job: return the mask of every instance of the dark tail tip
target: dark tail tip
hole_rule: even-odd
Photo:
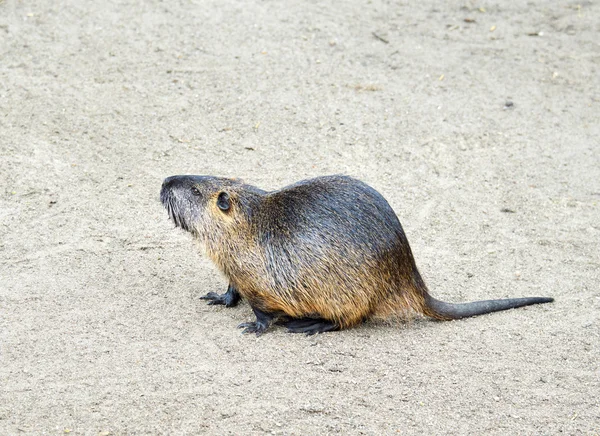
[[[458,304],[446,303],[429,296],[426,300],[426,315],[442,320],[448,320],[465,318],[499,311],[537,304],[549,303],[555,300],[550,297],[538,297],[516,298],[496,300],[489,300]]]

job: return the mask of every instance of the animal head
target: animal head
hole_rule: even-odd
[[[249,224],[252,213],[252,207],[261,191],[248,185],[243,184],[240,180],[207,176],[185,175],[167,177],[163,182],[160,197],[161,201],[175,225],[206,241],[235,230],[241,226]]]

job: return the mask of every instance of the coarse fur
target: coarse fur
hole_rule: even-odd
[[[538,297],[487,301],[459,304],[444,303],[431,297],[418,271],[408,242],[398,218],[386,200],[375,190],[361,181],[345,176],[328,176],[302,181],[278,190],[268,192],[234,179],[205,176],[175,176],[165,179],[161,192],[161,200],[176,225],[190,232],[203,243],[210,258],[230,281],[228,293],[221,295],[211,293],[204,297],[214,304],[236,305],[240,295],[248,300],[257,317],[257,321],[242,324],[246,332],[262,333],[274,319],[280,318],[290,331],[311,333],[347,328],[373,317],[386,318],[392,315],[408,315],[412,310],[440,320],[454,319],[532,304],[550,302],[551,298]]]

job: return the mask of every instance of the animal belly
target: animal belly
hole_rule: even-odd
[[[305,287],[283,290],[276,293],[264,293],[260,295],[253,295],[253,298],[258,298],[267,311],[281,313],[294,318],[321,318],[336,323],[342,328],[349,327],[361,322],[371,314],[371,302],[367,294],[361,290],[352,291],[334,286],[325,286],[321,283],[316,288]]]

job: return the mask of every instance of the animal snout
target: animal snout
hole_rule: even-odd
[[[162,184],[162,189],[168,188],[173,186],[172,185],[181,177],[179,176],[172,176],[165,178]]]

